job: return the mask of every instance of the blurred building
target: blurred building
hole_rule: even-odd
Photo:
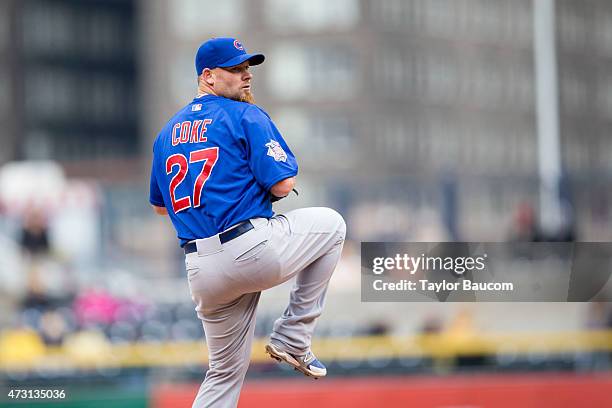
[[[151,141],[168,118],[194,96],[196,83],[193,55],[200,42],[212,36],[239,36],[249,49],[265,52],[268,61],[255,69],[254,89],[258,102],[271,114],[297,155],[302,169],[300,205],[319,204],[335,206],[348,216],[358,239],[413,239],[419,235],[442,240],[444,234],[413,231],[425,222],[443,224],[452,239],[504,239],[515,208],[525,202],[538,205],[537,146],[535,111],[532,0],[309,0],[228,0],[221,2],[198,0],[6,0],[0,3],[0,120],[2,144],[0,160],[51,158],[60,161],[71,175],[116,179],[145,187]],[[612,141],[607,134],[612,118],[612,2],[556,0],[562,160],[568,179],[562,193],[571,197],[583,239],[610,239],[608,182],[612,173]]]
[[[229,0],[222,3],[193,0],[172,1],[145,1],[148,80],[148,118],[146,132],[150,141],[169,116],[194,96],[196,82],[192,56],[199,43],[212,36],[239,36],[248,48],[266,53],[266,64],[255,68],[255,92],[258,102],[271,114],[298,155],[309,194],[346,208],[364,201],[394,205],[415,218],[422,209],[435,208],[459,220],[463,237],[503,238],[514,208],[524,201],[536,205],[538,192],[532,6],[531,0],[408,0],[315,0],[308,2],[293,0]],[[602,0],[579,2],[564,0],[556,3],[563,164],[578,195],[576,205],[585,230],[592,221],[592,199],[607,202],[608,193],[597,188],[611,175],[612,141],[607,134],[612,116],[612,3]],[[449,199],[457,205],[439,205]]]
[[[0,163],[16,159],[51,159],[60,161],[73,175],[103,176],[117,170],[112,164],[135,158],[140,153],[139,108],[135,45],[137,11],[133,0],[5,0],[0,3],[0,121],[2,128],[3,149],[0,155]]]

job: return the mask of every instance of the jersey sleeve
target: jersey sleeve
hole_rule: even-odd
[[[250,168],[259,184],[267,191],[276,183],[287,178],[295,176],[298,172],[298,167],[296,159],[278,130],[270,118],[263,111],[253,106],[246,110],[242,118],[242,124],[246,139],[248,160]]]
[[[157,181],[155,163],[155,150],[154,148],[153,158],[151,168],[150,189],[149,200],[150,204],[160,207],[164,207],[165,205],[163,201],[163,197]]]

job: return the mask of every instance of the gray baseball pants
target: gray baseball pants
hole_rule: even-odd
[[[274,325],[270,340],[283,344],[287,350],[297,354],[303,354],[310,348],[312,336],[317,319],[321,314],[329,281],[340,257],[346,232],[346,225],[341,215],[329,208],[316,207],[294,210],[270,219],[258,218],[251,220],[255,228],[222,245],[217,236],[196,241],[198,251],[186,256],[186,266],[190,289],[198,317],[202,320],[209,353],[209,369],[193,404],[193,408],[214,407],[236,407],[243,381],[249,365],[257,306],[261,291],[278,285],[298,275],[290,294],[289,305]]]

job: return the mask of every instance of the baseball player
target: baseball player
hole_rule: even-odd
[[[209,353],[209,368],[192,407],[233,407],[237,405],[241,387],[248,367],[255,324],[256,309],[261,292],[296,277],[287,308],[274,325],[266,351],[276,360],[287,363],[308,376],[318,378],[326,375],[326,368],[310,350],[312,334],[323,307],[328,283],[340,257],[346,231],[344,219],[330,208],[304,208],[277,215],[272,211],[272,202],[285,197],[293,190],[298,169],[296,159],[267,113],[255,105],[251,91],[251,66],[264,62],[263,54],[249,54],[238,40],[231,38],[213,38],[202,44],[196,54],[195,63],[198,80],[198,95],[169,120],[154,142],[150,189],[150,201],[156,213],[170,217],[186,255],[186,267],[190,290],[198,317],[202,320]]]

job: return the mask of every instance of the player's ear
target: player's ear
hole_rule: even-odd
[[[214,74],[212,71],[212,70],[205,68],[202,73],[202,77],[206,84],[212,87],[213,86],[214,86],[215,79],[214,78]]]

